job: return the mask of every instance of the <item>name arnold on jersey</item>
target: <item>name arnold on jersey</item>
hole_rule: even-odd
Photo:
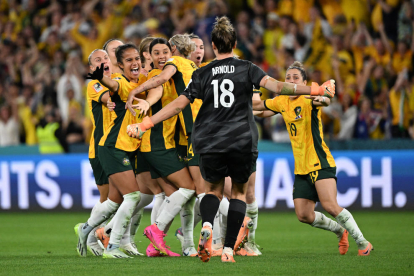
[[[212,75],[215,76],[216,74],[233,73],[234,73],[235,69],[235,66],[231,65],[232,66],[225,65],[221,65],[223,66],[220,66],[212,68]]]

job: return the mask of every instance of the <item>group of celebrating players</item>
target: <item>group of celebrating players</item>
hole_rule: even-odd
[[[87,99],[94,128],[89,149],[89,157],[101,200],[96,203],[87,222],[76,224],[75,229],[78,240],[77,251],[80,256],[86,256],[88,250],[94,255],[106,258],[127,258],[140,255],[134,241],[145,207],[155,199],[151,214],[151,225],[145,228],[144,234],[150,241],[145,254],[150,257],[182,256],[170,250],[164,239],[175,216],[180,212],[181,226],[174,235],[180,240],[183,256],[197,256],[206,263],[212,256],[221,256],[222,262],[235,262],[232,255],[251,256],[262,255],[254,238],[257,226],[258,210],[254,195],[258,134],[254,116],[265,117],[282,114],[289,132],[295,159],[295,178],[293,195],[297,217],[300,221],[335,233],[338,237],[340,254],[346,254],[349,248],[348,233],[356,241],[359,255],[369,255],[374,248],[363,236],[350,212],[336,204],[336,163],[323,139],[320,108],[328,105],[335,92],[334,81],[330,80],[321,85],[306,86],[306,73],[299,61],[294,63],[287,69],[285,82],[276,81],[251,62],[238,59],[233,53],[237,39],[235,31],[227,17],[217,18],[211,34],[212,48],[216,57],[211,63],[203,63],[204,43],[197,35],[178,34],[169,39],[149,37],[143,39],[139,47],[114,39],[107,41],[102,49],[96,49],[89,56],[90,69]],[[256,88],[262,87],[281,95],[262,102]],[[201,220],[203,224],[197,251],[193,239],[193,229]],[[321,202],[323,208],[337,220],[335,221],[314,210],[316,201]]]

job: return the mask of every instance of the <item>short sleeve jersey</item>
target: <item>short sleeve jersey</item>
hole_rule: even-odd
[[[111,113],[106,106],[102,104],[101,99],[103,95],[110,91],[97,80],[93,80],[88,83],[87,90],[87,101],[89,112],[90,110],[92,125],[92,132],[90,140],[89,151],[89,158],[93,159],[93,158],[97,157],[96,151],[99,142],[104,133],[105,128],[109,126],[111,122]]]
[[[123,75],[115,78],[113,80],[117,81],[119,85],[117,93],[111,93],[111,100],[115,103],[114,116],[111,116],[111,122],[108,128],[106,128],[104,134],[99,143],[100,146],[112,146],[118,149],[128,152],[135,151],[140,146],[140,141],[141,140],[129,137],[126,130],[128,125],[131,124],[139,123],[138,116],[133,116],[128,109],[125,109],[125,103],[128,97],[130,91],[137,87],[146,81],[146,76],[140,74],[138,83],[131,82],[131,81]]]
[[[173,57],[169,59],[164,67],[165,68],[172,65],[177,69],[176,73],[172,77],[172,85],[179,96],[183,93],[186,87],[190,81],[193,73],[197,68],[194,62],[188,59],[181,57],[177,56],[173,56]],[[188,106],[180,114],[180,120],[181,126],[186,134],[187,135],[191,131],[193,124],[193,112],[192,107]]]
[[[183,94],[192,102],[196,99],[201,99],[203,102],[194,124],[192,138],[194,152],[200,154],[205,153],[242,152],[257,152],[258,132],[253,116],[252,107],[253,86],[260,87],[260,82],[267,74],[258,67],[250,62],[231,57],[220,60],[215,60],[194,72],[191,81]]]
[[[141,152],[150,152],[170,149],[176,147],[175,137],[177,130],[177,122],[179,117],[178,115],[170,118],[155,126],[147,131],[143,136],[141,140],[141,144],[140,149]],[[176,99],[178,96],[171,80],[163,84],[163,94],[160,100],[153,105],[151,107],[148,115],[151,116],[157,113],[164,107]],[[159,75],[162,71],[158,69],[155,69],[150,71],[148,75],[148,79]],[[182,131],[181,133],[177,133],[177,135],[183,135]],[[181,136],[178,138],[186,138]]]
[[[336,167],[335,162],[326,144],[323,139],[323,131],[322,127],[320,107],[314,106],[311,100],[301,96],[293,100],[286,96],[279,96],[272,99],[266,100],[265,103],[266,108],[275,112],[280,112],[283,117],[290,137],[295,161],[295,169],[294,173],[300,175],[304,175],[314,171],[330,167]]]

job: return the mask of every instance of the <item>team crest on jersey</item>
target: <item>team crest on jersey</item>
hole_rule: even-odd
[[[302,116],[301,114],[300,116],[301,111],[301,107],[299,106],[294,109],[296,116],[295,120],[297,120],[303,117]]]
[[[126,166],[130,165],[130,160],[128,158],[124,158],[123,161],[123,165]]]
[[[100,92],[103,88],[102,86],[98,81],[95,85],[94,83],[94,86],[93,86],[96,92]]]

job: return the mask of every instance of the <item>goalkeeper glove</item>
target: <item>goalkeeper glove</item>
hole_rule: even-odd
[[[103,79],[104,73],[104,62],[103,64],[102,62],[100,67],[96,67],[96,70],[92,73],[88,73],[87,79],[91,79],[101,81]]]
[[[145,132],[149,129],[153,127],[154,127],[154,125],[149,117],[145,117],[141,123],[129,125],[127,127],[127,133],[130,137],[135,138],[141,139]]]
[[[317,83],[313,82],[312,81],[311,90],[311,96],[325,96],[329,98],[333,98],[335,94],[335,81],[331,79],[325,82],[320,86]]]

